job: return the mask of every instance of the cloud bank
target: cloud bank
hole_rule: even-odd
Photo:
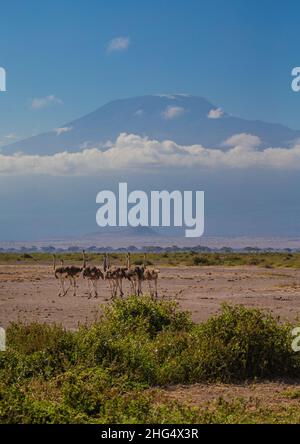
[[[71,175],[75,176],[98,175],[107,170],[143,170],[148,171],[167,168],[216,169],[224,169],[233,168],[237,169],[258,168],[289,170],[300,170],[300,141],[291,148],[276,148],[270,147],[262,150],[258,150],[261,143],[258,137],[248,134],[237,134],[224,142],[224,146],[229,147],[225,150],[206,148],[201,145],[184,146],[168,140],[159,141],[136,135],[123,133],[113,142],[108,143],[101,148],[90,148],[74,153],[63,152],[49,156],[26,155],[21,153],[11,156],[0,154],[0,175]]]

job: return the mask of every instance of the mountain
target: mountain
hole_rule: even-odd
[[[63,124],[60,128],[14,143],[2,148],[2,154],[12,154],[18,152],[23,152],[27,154],[52,154],[63,151],[75,152],[90,147],[100,146],[109,140],[115,140],[122,132],[138,134],[159,140],[169,139],[184,145],[201,144],[209,148],[222,148],[222,143],[234,134],[247,133],[258,136],[262,141],[262,147],[271,146],[275,147],[288,146],[296,139],[300,138],[300,132],[279,124],[268,123],[256,120],[248,120],[232,116],[219,109],[204,98],[187,95],[178,94],[174,95],[159,95],[138,97],[112,101],[93,112],[79,119]]]
[[[111,237],[112,239],[117,238],[124,237],[128,238],[133,237],[159,237],[159,232],[149,227],[143,226],[133,227],[130,226],[126,227],[111,227],[99,228],[97,232],[90,233],[83,236],[82,239],[100,240],[107,237]]]

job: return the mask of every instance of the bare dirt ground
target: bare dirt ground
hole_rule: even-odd
[[[290,269],[268,269],[251,266],[231,267],[209,266],[211,267],[183,267],[161,268],[159,283],[159,298],[175,298],[184,309],[190,310],[194,321],[200,322],[217,313],[220,308],[222,302],[226,302],[269,310],[273,315],[279,315],[283,319],[295,320],[300,314],[300,270]],[[99,306],[109,300],[110,296],[108,283],[100,280],[98,288],[99,294],[98,299],[88,299],[87,282],[81,279],[78,282],[77,294],[74,298],[71,289],[65,297],[58,297],[58,281],[54,278],[52,266],[43,265],[20,265],[0,265],[0,326],[5,327],[12,321],[22,320],[26,322],[33,321],[52,323],[53,322],[62,323],[65,327],[73,329],[77,327],[79,323],[91,322],[99,311]],[[125,283],[125,292],[129,293],[129,284]],[[144,284],[144,292],[148,292],[148,287]]]
[[[187,386],[182,385],[172,386],[165,389],[161,392],[166,398],[189,404],[194,406],[198,406],[220,398],[229,402],[239,398],[251,404],[255,407],[258,402],[262,403],[270,408],[294,406],[299,406],[300,390],[300,381],[284,381],[274,382],[264,381],[266,382],[238,384],[195,384]]]

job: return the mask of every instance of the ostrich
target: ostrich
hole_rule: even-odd
[[[110,288],[112,298],[116,297],[118,288],[120,289],[120,295],[123,296],[122,285],[122,280],[123,274],[120,267],[111,266],[109,257],[107,253],[105,253],[103,262],[104,278],[106,280],[108,280]]]
[[[73,286],[73,296],[76,296],[76,287],[77,287],[76,283],[76,279],[78,279],[79,278],[86,267],[85,251],[83,249],[82,253],[83,257],[83,262],[82,267],[74,266],[75,265],[64,267],[64,268],[66,275],[70,282],[70,286]]]
[[[144,267],[136,266],[131,266],[131,255],[129,251],[127,254],[127,265],[125,269],[124,270],[124,274],[126,278],[130,281],[132,289],[134,295],[141,295],[142,293],[143,268]]]
[[[98,296],[98,282],[100,279],[104,279],[104,275],[100,268],[99,268],[95,266],[86,266],[83,270],[82,275],[84,279],[87,279],[88,283],[89,300],[92,296],[92,290],[94,290],[94,297],[97,298]],[[85,257],[85,261],[86,261],[86,257]]]
[[[65,284],[65,280],[68,278],[65,267],[64,266],[64,262],[62,258],[61,261],[61,266],[56,266],[56,256],[57,255],[53,254],[53,266],[55,278],[59,280],[60,286],[60,290],[58,294],[58,296],[65,296],[67,293],[70,287],[66,290],[64,284]]]
[[[146,254],[144,254],[143,265],[144,272],[143,273],[143,280],[148,281],[150,296],[153,297],[153,294],[152,287],[151,283],[154,282],[155,291],[154,292],[155,298],[159,297],[158,296],[157,286],[158,278],[160,271],[157,269],[151,268],[147,268],[146,259]]]

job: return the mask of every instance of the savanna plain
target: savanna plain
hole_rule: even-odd
[[[179,253],[147,254],[147,266],[159,269],[158,298],[150,297],[146,281],[142,286],[144,295],[132,296],[129,281],[123,284],[124,296],[111,299],[110,285],[105,281],[99,280],[98,297],[90,297],[86,280],[78,278],[75,296],[71,290],[64,296],[59,296],[59,283],[55,280],[51,254],[0,253],[0,326],[6,329],[7,350],[0,353],[0,423],[298,423],[300,419],[300,353],[292,350],[292,329],[300,326],[300,254],[291,252],[275,253]],[[57,255],[65,264],[81,266],[81,253],[66,253]],[[103,255],[88,253],[88,263],[101,267]],[[124,254],[110,253],[112,265],[125,265]],[[132,265],[143,265],[143,254],[132,254]]]

